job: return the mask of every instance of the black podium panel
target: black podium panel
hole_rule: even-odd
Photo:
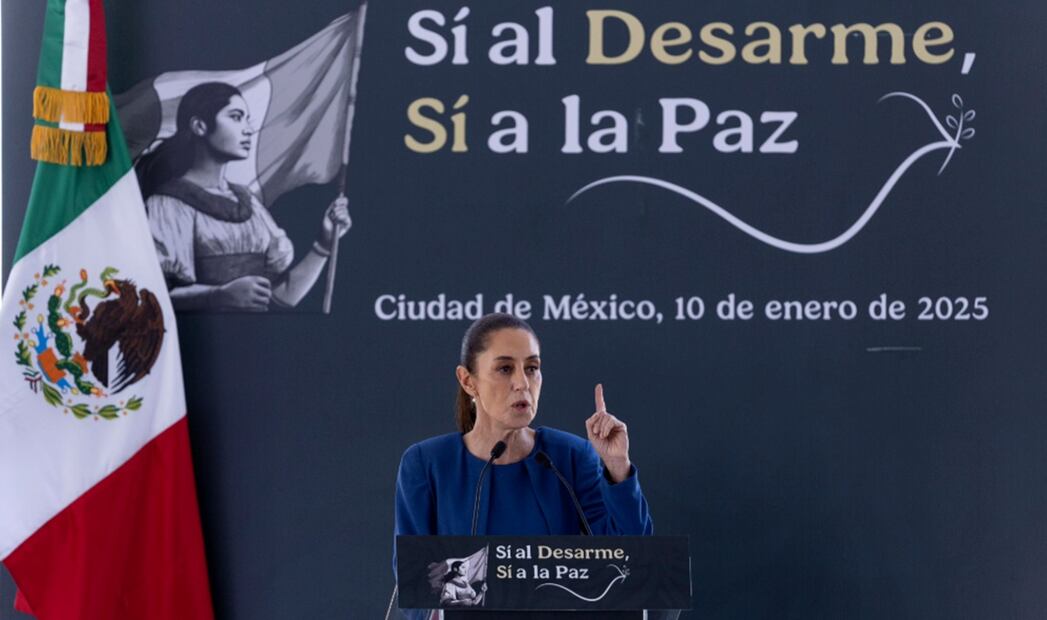
[[[601,537],[575,536],[519,537],[497,536],[402,536],[397,538],[399,606],[404,609],[445,609],[445,619],[479,620],[483,618],[500,618],[510,620],[564,618],[574,620],[589,618],[632,620],[643,618],[643,610],[674,610],[691,608],[690,562],[686,537],[605,536]]]

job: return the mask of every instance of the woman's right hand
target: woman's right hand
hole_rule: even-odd
[[[267,278],[260,276],[253,276],[249,275],[234,279],[218,287],[216,294],[216,305],[220,307],[258,311],[267,311],[272,295],[271,283]]]
[[[348,200],[344,195],[340,195],[325,209],[320,235],[317,241],[324,250],[330,251],[333,245],[336,233],[339,239],[345,235],[352,226],[352,221],[348,211]]]

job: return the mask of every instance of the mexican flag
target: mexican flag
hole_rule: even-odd
[[[0,359],[0,558],[20,588],[15,606],[44,620],[207,619],[213,618],[190,455],[176,325],[123,135],[105,87],[105,37],[103,0],[48,0],[39,81],[35,96],[32,152],[38,164],[23,228],[0,308],[0,323],[7,331],[7,351]]]
[[[176,114],[182,97],[191,87],[208,82],[223,82],[239,88],[248,106],[252,124],[258,131],[257,145],[245,160],[229,162],[225,176],[231,182],[251,188],[265,205],[271,205],[280,195],[302,185],[327,183],[334,180],[348,160],[350,137],[367,4],[362,4],[359,8],[339,17],[305,41],[274,57],[243,69],[223,71],[192,70],[169,72],[141,82],[115,99],[133,159],[149,152],[176,132]]]

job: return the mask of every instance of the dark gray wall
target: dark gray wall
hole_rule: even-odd
[[[452,430],[453,367],[464,322],[380,322],[372,309],[379,294],[517,297],[540,303],[543,294],[652,299],[667,316],[665,323],[533,321],[542,339],[545,379],[539,422],[582,433],[594,382],[604,381],[611,410],[627,420],[658,532],[691,536],[696,618],[1036,618],[1047,606],[1042,567],[1047,565],[1047,439],[1044,304],[1045,223],[1045,4],[1030,1],[1001,6],[983,2],[707,3],[556,3],[556,67],[495,67],[486,61],[486,35],[498,21],[533,22],[534,3],[472,3],[470,66],[413,67],[404,58],[407,16],[421,8],[457,9],[458,4],[409,1],[370,7],[353,146],[349,193],[354,226],[343,246],[334,315],[181,316],[179,325],[200,500],[219,618],[378,618],[387,600],[393,484],[400,452],[413,441]],[[585,66],[587,8],[626,8],[650,24],[679,19],[697,30],[708,21],[796,23],[898,22],[910,33],[925,21],[944,20],[956,30],[956,53],[977,52],[973,71],[962,76],[959,63],[832,67],[827,41],[810,47],[810,66],[661,66],[648,56],[618,68]],[[109,5],[111,83],[115,93],[165,70],[243,68],[286,50],[347,9],[345,2],[226,1],[142,1]],[[955,91],[977,112],[975,136],[939,176],[941,153],[916,163],[861,234],[837,250],[812,257],[782,252],[751,239],[680,196],[644,186],[611,185],[563,206],[570,193],[591,180],[615,174],[646,174],[686,185],[775,236],[810,242],[831,238],[855,221],[898,162],[936,136],[928,119],[912,103],[875,100],[895,89],[918,94],[942,117]],[[25,156],[43,4],[23,2],[4,5],[4,267],[9,268],[33,167]],[[796,155],[724,155],[711,148],[711,129],[683,141],[686,154],[659,155],[658,97],[699,97],[715,110],[798,110]],[[909,319],[895,322],[855,321],[674,321],[673,297],[699,295],[709,304],[732,292],[760,303],[772,299],[853,299],[861,309],[882,291],[909,303]],[[646,121],[626,155],[563,155],[560,97],[581,94],[587,112],[610,107]],[[417,155],[403,147],[408,102],[424,95],[450,99],[469,93],[470,153]],[[281,198],[272,211],[304,251],[334,187],[310,187]],[[494,156],[485,148],[487,119],[501,108],[522,110],[531,120],[531,154]],[[916,299],[925,296],[987,297],[991,316],[986,321],[918,321]],[[6,573],[0,583],[0,619],[12,618],[13,588]],[[320,307],[316,293],[302,307]]]

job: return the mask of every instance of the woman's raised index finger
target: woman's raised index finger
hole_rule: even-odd
[[[597,412],[606,412],[606,407],[604,399],[602,384],[597,384],[595,388],[595,403]]]

